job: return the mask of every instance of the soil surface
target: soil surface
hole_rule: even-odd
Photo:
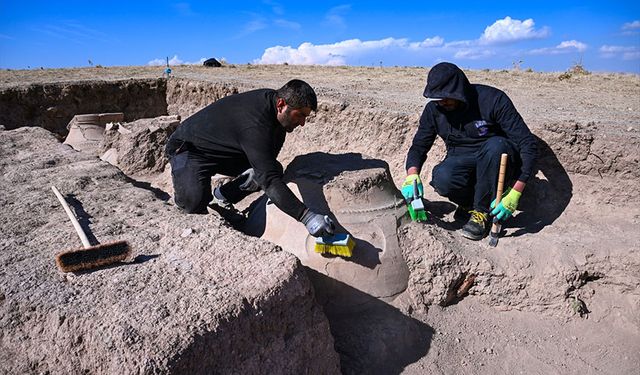
[[[497,248],[489,248],[486,239],[477,243],[462,238],[457,231],[463,225],[452,218],[456,207],[424,184],[430,222],[403,224],[398,231],[400,245],[411,274],[408,289],[392,301],[380,301],[366,313],[326,311],[343,373],[542,374],[633,374],[640,366],[640,197],[637,188],[640,178],[640,76],[620,74],[574,74],[487,70],[466,72],[471,82],[492,85],[507,93],[539,141],[540,153],[537,174],[527,185],[519,211],[505,226]],[[166,89],[192,94],[191,103],[208,101],[196,88],[189,92],[189,82],[225,84],[224,95],[260,87],[278,88],[292,78],[304,79],[315,88],[321,105],[306,125],[289,136],[279,158],[285,167],[298,155],[316,152],[333,154],[360,153],[386,162],[397,187],[404,178],[404,159],[426,100],[422,96],[428,70],[423,68],[324,67],[236,65],[219,68],[175,66]],[[115,67],[105,68],[0,71],[0,91],[22,90],[37,85],[153,79],[163,78],[161,67]],[[128,172],[130,177],[172,195],[170,176],[156,166]],[[428,182],[432,169],[444,156],[443,143],[438,139],[420,176]],[[199,108],[169,104],[171,115],[187,116]],[[456,298],[450,297],[469,275],[475,276],[469,290]],[[233,238],[234,232],[220,234]]]

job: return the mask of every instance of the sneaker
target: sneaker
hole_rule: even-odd
[[[472,207],[458,206],[455,211],[453,217],[455,221],[463,222],[469,220],[470,216],[470,212],[472,209]]]
[[[219,205],[212,202],[211,201],[209,205],[210,212],[216,212],[233,227],[237,229],[243,226],[246,221],[247,217],[241,212],[237,210],[234,206],[229,204],[230,209]]]
[[[215,196],[215,194],[213,194],[213,198],[210,203],[209,201],[209,206],[213,208],[212,206],[215,205],[224,209],[229,210],[234,210],[235,208],[232,203],[224,199],[220,199]]]
[[[208,207],[219,214],[228,222],[234,227],[238,227],[244,224],[246,220],[246,216],[236,208],[233,204],[228,201],[224,199],[217,198],[215,194],[213,194],[213,199],[209,202]]]
[[[488,214],[474,210],[469,211],[471,216],[469,220],[463,227],[461,231],[462,236],[469,239],[474,240],[480,240],[487,234],[488,224]]]
[[[209,204],[210,207],[214,205],[225,209],[226,210],[234,210],[233,204],[224,198],[220,192],[220,188],[218,187],[216,188],[212,190],[214,191],[210,194],[214,197],[213,198]],[[220,198],[217,197],[219,196]]]

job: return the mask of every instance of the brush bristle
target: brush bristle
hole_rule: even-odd
[[[353,254],[353,250],[355,246],[355,242],[350,235],[346,234],[337,234],[330,237],[320,237],[316,239],[315,248],[315,252],[322,254],[327,254],[344,257],[351,257]]]
[[[423,209],[416,209],[413,205],[409,204],[407,207],[411,220],[417,222],[426,222],[427,220],[427,215],[426,211],[422,208]]]
[[[103,244],[81,249],[67,251],[59,253],[56,257],[56,265],[64,272],[75,272],[93,269],[106,266],[115,263],[125,260],[130,253],[131,249],[129,245],[126,241],[112,242],[114,243]]]

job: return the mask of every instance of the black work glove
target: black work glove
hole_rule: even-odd
[[[242,173],[237,177],[238,179],[245,178],[244,182],[239,185],[239,189],[244,191],[255,192],[260,190],[260,187],[255,179],[255,173],[253,168],[250,168]]]
[[[300,221],[306,226],[306,228],[311,235],[315,237],[320,237],[329,235],[333,235],[335,229],[335,225],[331,219],[327,215],[323,215],[315,213],[307,209],[302,216]]]

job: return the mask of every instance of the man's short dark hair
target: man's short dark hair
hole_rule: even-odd
[[[307,107],[314,111],[317,111],[317,98],[314,90],[309,84],[301,80],[293,79],[285,84],[284,86],[277,90],[277,97],[283,99],[290,108],[297,109]]]

